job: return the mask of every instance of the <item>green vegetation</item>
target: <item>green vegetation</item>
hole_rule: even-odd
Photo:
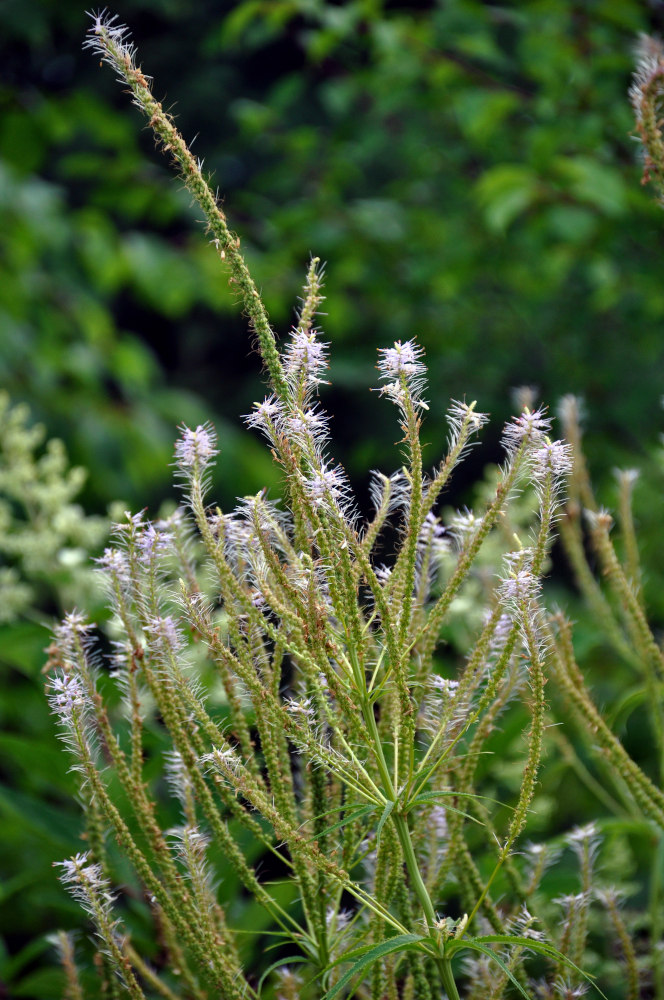
[[[371,419],[355,361],[372,365],[379,344],[416,333],[429,356],[438,393],[431,407],[429,438],[440,441],[448,398],[476,398],[500,420],[507,417],[509,388],[534,383],[547,401],[571,391],[586,398],[594,471],[608,469],[638,442],[653,441],[652,413],[660,392],[664,303],[660,278],[660,209],[639,186],[627,91],[637,32],[657,29],[641,2],[483,4],[462,0],[441,4],[242,2],[222,16],[212,2],[144,6],[129,0],[123,7],[166,98],[233,209],[249,261],[277,330],[287,330],[304,265],[314,251],[335,275],[325,304],[336,346],[334,402],[341,458],[353,475],[388,456],[392,441],[386,428],[359,442],[343,417],[349,406],[362,422]],[[247,454],[226,425],[257,396],[255,373],[234,299],[197,233],[199,215],[150,154],[150,137],[139,133],[108,78],[76,52],[85,17],[73,4],[29,4],[8,0],[1,15],[12,43],[0,133],[4,254],[0,298],[4,334],[0,348],[6,388],[67,441],[74,460],[91,470],[87,495],[100,506],[120,496],[134,506],[157,501],[168,489],[165,468],[175,425],[214,417],[228,444],[228,468],[242,466],[243,492],[260,453]],[[219,379],[227,405],[219,413]]]

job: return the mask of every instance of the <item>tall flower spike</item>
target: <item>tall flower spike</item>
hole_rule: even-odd
[[[180,471],[188,476],[204,470],[209,464],[212,458],[218,454],[216,446],[216,437],[211,424],[198,425],[194,431],[185,425],[181,426],[181,436],[175,446],[175,455],[176,463]]]
[[[71,892],[93,918],[95,914],[90,904],[93,897],[99,894],[107,907],[112,899],[110,883],[104,876],[100,864],[92,863],[88,853],[79,853],[74,856],[61,862],[54,863],[62,869],[59,879]]]
[[[546,434],[550,431],[551,425],[550,419],[546,417],[546,408],[531,410],[526,407],[519,416],[513,418],[506,425],[503,432],[502,442],[506,451],[511,455],[524,444],[533,445],[541,442]]]
[[[418,549],[417,558],[418,572],[422,571],[423,567],[427,568],[429,578],[426,591],[435,578],[446,556],[450,553],[452,548],[450,539],[447,535],[445,528],[431,511],[426,515],[418,536]]]
[[[63,724],[69,725],[73,714],[78,711],[82,711],[86,704],[85,693],[80,680],[75,676],[63,674],[53,678],[50,683],[49,694],[49,700],[53,713],[57,715]]]
[[[475,514],[473,511],[467,509],[463,511],[457,511],[450,520],[449,532],[459,548],[463,548],[471,538],[472,539],[480,528],[482,523],[482,517]]]
[[[60,649],[64,656],[76,661],[79,654],[79,647],[88,652],[92,644],[93,640],[90,634],[95,627],[94,623],[89,622],[83,614],[75,610],[66,615],[60,624],[55,626],[54,633]]]
[[[582,864],[588,861],[592,863],[595,859],[601,845],[601,836],[597,827],[594,823],[590,823],[582,827],[576,827],[567,835],[566,840],[568,844],[575,853]]]
[[[320,469],[315,470],[306,480],[305,484],[308,493],[316,506],[325,506],[334,501],[342,501],[348,497],[349,486],[341,465],[329,469],[324,463]]]
[[[302,378],[306,388],[314,388],[320,384],[327,384],[322,377],[328,366],[327,355],[328,344],[320,341],[315,331],[305,331],[297,328],[293,333],[290,341],[286,348],[284,358],[284,367],[289,380],[296,383]]]
[[[172,118],[152,95],[149,79],[136,64],[136,48],[127,42],[127,29],[103,11],[100,15],[92,14],[93,22],[85,45],[116,69],[121,81],[129,86],[135,103],[148,119],[149,124],[165,151],[171,154],[185,185],[203,211],[214,244],[222,260],[231,273],[231,280],[240,293],[253,330],[256,335],[261,356],[269,373],[272,387],[280,398],[287,399],[288,387],[273,331],[263,303],[240,250],[240,241],[231,230],[217,198],[202,174],[200,162],[193,156],[182,136],[174,126]]]
[[[321,303],[326,299],[322,294],[325,266],[318,257],[312,257],[308,270],[306,283],[303,291],[302,304],[298,318],[297,329],[305,334],[311,331],[315,317],[319,311]]]
[[[302,448],[320,448],[328,437],[328,419],[326,414],[315,406],[296,411],[288,417],[285,422],[288,438],[297,442]]]
[[[248,427],[257,428],[266,433],[270,441],[274,440],[279,426],[283,422],[284,406],[274,395],[269,395],[260,403],[254,402],[252,412],[244,416],[244,421]]]
[[[550,473],[557,483],[561,482],[564,478],[573,472],[573,455],[571,445],[563,441],[551,441],[547,438],[534,450],[531,457],[532,467],[532,475],[537,482],[544,481]]]
[[[644,167],[642,183],[653,182],[657,190],[661,202],[664,196],[664,141],[662,135],[661,113],[664,96],[664,48],[660,39],[642,33],[636,50],[637,64],[629,94],[635,115],[637,133],[641,142]]]
[[[194,791],[193,782],[180,753],[176,749],[165,752],[165,775],[170,790],[185,809],[193,801]]]
[[[376,470],[372,470],[369,491],[372,504],[377,512],[381,507],[386,502],[386,516],[401,508],[406,507],[408,503],[410,488],[408,479],[402,470],[398,470],[389,477]]]
[[[472,433],[476,433],[489,422],[489,415],[475,410],[475,404],[470,404],[457,400],[452,400],[446,415],[448,425],[450,429],[449,444],[450,451],[454,450],[463,427],[467,426]]]
[[[402,408],[406,407],[408,396],[414,406],[428,410],[428,404],[420,397],[425,385],[426,366],[421,359],[424,355],[424,349],[418,346],[413,339],[404,343],[396,341],[393,347],[378,349],[379,358],[377,366],[381,379],[387,383],[378,390],[382,395],[386,395]]]
[[[568,428],[570,424],[579,425],[585,420],[585,410],[583,400],[579,397],[572,394],[566,394],[559,401],[557,409],[557,415],[562,423],[565,435],[568,436]]]
[[[107,546],[104,550],[103,555],[95,560],[100,573],[111,578],[112,584],[122,588],[126,587],[130,582],[131,577],[130,572],[130,567],[125,553],[119,549]]]
[[[528,568],[523,568],[512,573],[504,580],[500,589],[502,600],[509,606],[519,611],[530,606],[538,595],[541,585],[540,581]]]
[[[168,529],[157,530],[154,524],[148,522],[143,531],[138,537],[137,546],[139,562],[146,567],[152,567],[161,556],[170,552],[172,547],[172,534]]]
[[[89,855],[80,853],[73,857],[57,864],[63,869],[59,878],[90,916],[112,966],[121,979],[131,1000],[145,1000],[144,994],[135,977],[124,952],[123,936],[118,932],[119,920],[113,916],[112,907],[115,898],[111,890],[110,882],[104,877],[100,864],[91,863]]]
[[[379,361],[377,366],[383,378],[388,380],[398,378],[402,375],[410,377],[426,374],[426,366],[419,360],[424,354],[423,348],[417,346],[415,341],[411,340],[403,344],[399,341],[395,342],[392,348],[379,349]]]
[[[90,11],[86,12],[88,16],[92,18],[93,23],[89,29],[87,37],[83,45],[85,49],[90,49],[122,75],[122,56],[132,63],[136,54],[136,46],[132,43],[128,43],[129,27],[118,22],[118,15],[111,15],[105,8],[95,13]]]
[[[207,857],[207,851],[210,838],[195,826],[187,825],[179,828],[174,828],[170,832],[174,848],[184,867],[198,909],[211,909],[214,905],[214,881]]]
[[[71,753],[74,759],[71,769],[85,774],[85,762],[96,758],[98,747],[98,735],[93,722],[94,714],[89,695],[81,678],[76,673],[62,672],[51,679],[47,692],[52,713],[57,716],[60,728],[59,737]]]
[[[170,655],[176,656],[182,650],[185,645],[184,637],[172,616],[168,615],[164,617],[151,616],[147,618],[144,626],[151,648],[158,652],[165,652]]]

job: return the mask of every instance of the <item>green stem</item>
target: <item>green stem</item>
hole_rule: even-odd
[[[416,858],[407,821],[404,815],[394,812],[393,816],[394,822],[401,845],[405,861],[412,884],[426,917],[429,930],[433,932],[436,922],[436,917],[432,902],[420,872],[418,863]]]
[[[456,985],[452,970],[451,959],[441,959],[436,963],[439,969],[442,981],[447,994],[448,1000],[460,1000],[459,994]]]
[[[384,753],[381,739],[374,713],[373,705],[367,689],[365,673],[359,661],[355,647],[350,643],[348,649],[348,653],[356,688],[361,697],[361,710],[373,747],[376,761],[387,800],[392,801],[396,798],[395,787],[398,779],[396,775],[393,783]]]
[[[437,919],[431,899],[421,874],[413,846],[407,819],[404,815],[395,811],[392,816],[403,854],[405,862],[414,891],[423,909],[430,934],[433,938]],[[383,782],[386,795],[391,799],[395,795],[388,768],[385,760],[372,706],[367,699],[364,699],[363,712],[366,724],[374,740],[377,752],[377,761]],[[449,1000],[459,1000],[459,996],[451,969],[451,961],[442,958],[436,962]]]
[[[489,891],[494,880],[498,874],[505,860],[505,853],[501,852],[499,859],[490,876],[465,925],[464,929],[459,936],[462,937],[465,932],[470,926],[473,920],[483,903]]]

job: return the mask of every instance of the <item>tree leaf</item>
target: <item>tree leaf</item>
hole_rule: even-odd
[[[479,205],[483,210],[487,226],[495,232],[504,233],[513,221],[528,210],[539,195],[540,185],[537,177],[528,165],[503,163],[492,167],[484,173],[475,186],[475,192]]]

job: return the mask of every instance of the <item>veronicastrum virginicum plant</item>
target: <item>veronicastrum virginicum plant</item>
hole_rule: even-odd
[[[539,596],[554,525],[564,512],[565,536],[579,579],[623,645],[626,628],[653,692],[661,685],[661,654],[610,540],[607,517],[594,504],[593,541],[625,606],[621,621],[591,579],[576,508],[561,506],[579,431],[571,401],[565,411],[572,444],[551,440],[544,411],[527,406],[503,431],[505,460],[482,513],[458,513],[443,528],[438,507],[451,475],[487,419],[472,404],[452,403],[447,456],[430,473],[424,469],[419,429],[425,409],[426,375],[422,349],[412,340],[379,351],[380,393],[395,408],[403,437],[404,464],[394,475],[373,474],[371,518],[360,520],[344,471],[327,457],[328,421],[316,398],[327,373],[327,348],[315,323],[322,297],[319,261],[311,262],[297,323],[281,352],[235,238],[196,161],[152,92],[123,29],[105,15],[95,16],[87,45],[115,68],[204,212],[214,244],[243,300],[269,380],[269,392],[245,420],[266,439],[284,478],[283,506],[259,492],[226,515],[209,501],[209,474],[218,446],[211,426],[182,429],[175,460],[185,490],[185,507],[160,522],[128,514],[99,563],[112,604],[113,676],[124,697],[124,713],[107,703],[91,625],[76,612],[64,619],[51,650],[50,699],[75,762],[86,816],[88,851],[62,863],[62,879],[91,916],[99,941],[97,969],[111,997],[329,998],[346,996],[458,1000],[461,979],[467,1000],[514,996],[577,997],[588,988],[583,966],[599,836],[592,826],[573,831],[567,842],[578,858],[581,892],[562,898],[563,918],[540,903],[537,891],[552,854],[542,845],[515,856],[536,791],[547,721],[546,674],[551,673],[583,732],[589,733],[641,823],[664,829],[664,796],[631,759],[596,709],[574,659],[567,621],[546,617]],[[529,718],[517,788],[509,809],[477,793],[476,774],[497,719],[515,706]],[[113,884],[115,843],[133,872],[158,931],[160,959],[151,965],[121,921]],[[266,911],[278,950],[275,960],[244,959],[248,948],[234,927],[234,901],[222,905],[215,876],[230,877]],[[458,675],[443,677],[441,628],[469,593],[484,613]],[[164,772],[181,813],[180,825],[164,830],[158,784],[149,781],[145,745],[156,727],[169,736]],[[613,888],[605,885],[601,900],[619,946],[629,1000],[639,997],[641,969]],[[69,936],[60,937],[69,997],[84,997]],[[531,523],[516,535],[510,526],[515,496],[525,488],[533,498]],[[468,828],[477,830],[492,868],[480,872]],[[270,861],[282,884],[264,878],[250,857]],[[397,540],[392,556],[376,555],[386,535]],[[586,480],[576,474],[572,503]],[[501,555],[483,564],[487,547]],[[653,916],[653,943],[662,934]]]

